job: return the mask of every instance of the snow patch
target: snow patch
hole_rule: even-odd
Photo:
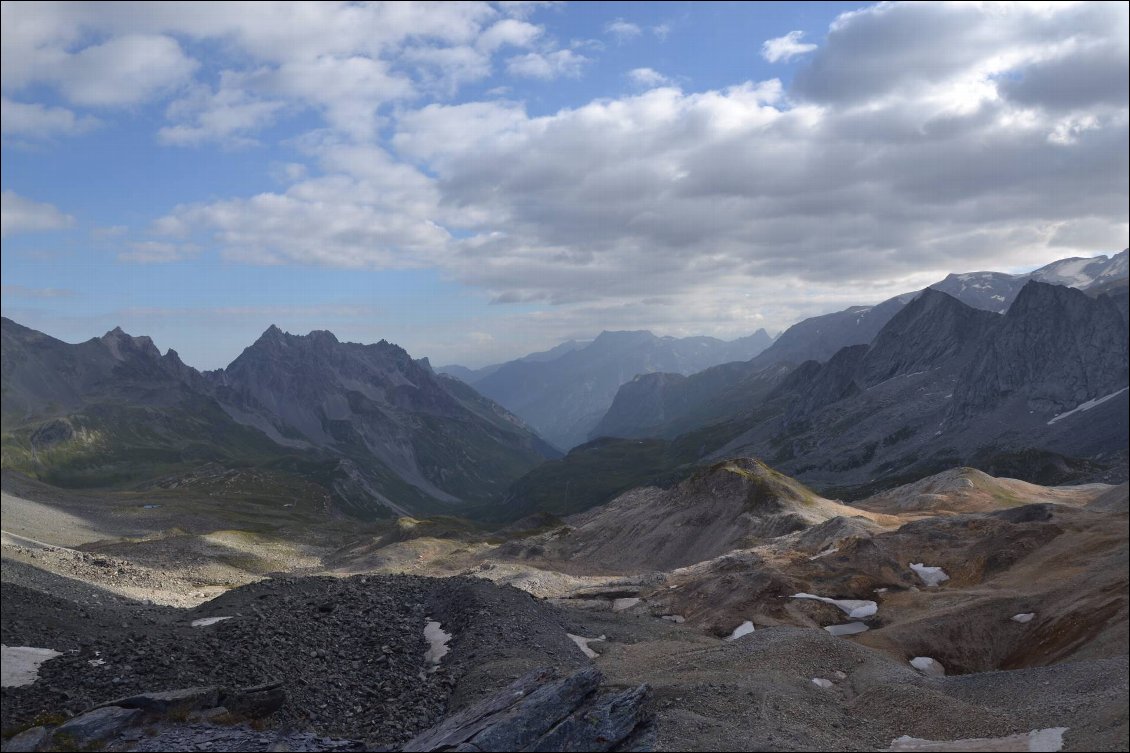
[[[828,689],[833,687],[834,683],[830,680],[823,678],[812,678],[811,682],[815,685],[823,689]]]
[[[634,598],[619,598],[614,600],[612,604],[612,611],[617,612],[625,610],[635,606],[640,603],[641,599],[632,597]]]
[[[1013,615],[1010,619],[1015,622],[1024,624],[1029,622],[1035,617],[1035,613],[1018,613],[1020,614]]]
[[[924,563],[911,563],[908,567],[917,573],[924,583],[929,587],[935,587],[950,579],[950,578],[941,567],[933,567],[924,565]]]
[[[220,616],[218,617],[201,618],[192,621],[190,625],[195,628],[206,627],[222,621],[232,619],[232,616]]]
[[[42,663],[63,654],[52,649],[21,646],[11,647],[0,645],[0,687],[17,687],[31,684],[37,679],[39,667]]]
[[[747,620],[737,627],[734,630],[730,636],[726,639],[731,641],[736,640],[744,636],[755,632],[755,628],[752,622]]]
[[[946,741],[939,741],[903,736],[892,741],[887,751],[1014,751],[1027,751],[1031,753],[1056,753],[1062,749],[1064,733],[1070,728],[1059,727],[1035,730],[1025,733],[995,738],[975,738]]]
[[[798,593],[789,598],[816,600],[835,605],[847,614],[848,618],[859,619],[870,617],[877,613],[878,607],[877,602],[869,600],[835,599],[804,593]]]
[[[870,629],[867,625],[861,622],[850,623],[827,626],[823,628],[832,635],[838,637],[852,635],[864,632]]]
[[[607,637],[603,634],[596,638],[586,638],[582,636],[566,633],[567,637],[569,637],[588,658],[593,659],[597,658],[599,654],[589,647],[588,643],[605,641]]]
[[[1076,413],[1089,410],[1113,398],[1130,389],[1130,387],[1124,387],[1116,392],[1081,403],[1075,408],[1069,411],[1057,415],[1046,422],[1049,426]]]
[[[945,669],[939,662],[930,657],[915,657],[908,662],[916,669],[929,676],[936,677],[940,677],[945,676]]]
[[[808,558],[810,561],[818,559],[835,553],[839,551],[839,547],[833,547]]]
[[[425,654],[425,660],[433,666],[433,671],[439,664],[441,660],[450,650],[447,644],[451,638],[451,634],[443,630],[439,621],[430,620],[426,621],[423,633],[425,640],[429,642],[429,647]]]

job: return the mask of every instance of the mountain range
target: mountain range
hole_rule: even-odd
[[[321,488],[331,514],[363,518],[444,514],[503,520],[541,511],[563,514],[586,510],[642,483],[674,484],[703,464],[739,455],[761,457],[827,496],[851,498],[961,464],[1044,483],[1125,476],[1127,460],[1127,251],[1108,258],[1063,260],[1026,275],[956,274],[920,292],[799,322],[774,341],[763,331],[729,344],[712,338],[660,338],[648,332],[605,332],[590,342],[569,341],[551,350],[465,375],[474,385],[440,372],[386,340],[370,345],[342,342],[325,330],[297,337],[272,326],[226,368],[205,373],[189,367],[172,350],[162,354],[148,337],[132,337],[119,329],[82,343],[68,344],[4,318],[2,330],[3,466],[64,488],[191,488],[201,467],[255,470],[257,483]],[[563,458],[555,446],[570,447],[590,435]]]
[[[119,329],[73,346],[5,319],[2,324],[3,465],[61,486],[110,486],[169,476],[175,486],[178,474],[210,461],[230,467],[253,467],[315,479],[331,492],[338,511],[360,517],[455,510],[495,499],[510,482],[556,452],[514,416],[455,379],[434,373],[426,360],[413,360],[402,348],[384,341],[371,345],[343,343],[324,330],[297,337],[272,326],[225,369],[202,373],[183,364],[173,350],[163,355],[148,337],[131,337]]]

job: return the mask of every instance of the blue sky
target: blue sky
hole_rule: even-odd
[[[205,369],[224,366],[272,322],[295,333],[324,328],[353,341],[391,340],[436,363],[482,365],[609,329],[649,328],[661,334],[738,337],[764,326],[773,333],[806,316],[913,290],[953,271],[1029,269],[1063,256],[1109,253],[1127,246],[1127,11],[1124,3],[1043,6],[819,3],[728,3],[160,4],[3,4],[3,314],[62,339],[77,342],[119,325]]]

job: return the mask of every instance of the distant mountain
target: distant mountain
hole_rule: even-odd
[[[679,380],[667,375],[645,375],[626,384],[615,397],[607,413],[597,423],[589,437],[673,437],[686,431],[749,412],[762,402],[768,391],[786,372],[808,361],[826,362],[843,347],[870,344],[877,334],[922,291],[915,291],[891,298],[874,306],[859,306],[804,320],[786,330],[764,352],[744,363],[725,364]],[[1079,287],[1097,292],[1116,292],[1127,278],[1127,263],[1130,251],[1125,250],[1111,257],[1101,256],[1088,259],[1071,258],[1057,261],[1026,274],[1016,275],[994,272],[952,274],[929,288],[946,293],[972,308],[999,313],[1005,312],[1029,280]]]
[[[610,418],[625,395],[642,392],[641,384],[653,383],[669,387],[640,397],[640,404],[664,405],[670,427],[670,397],[695,385],[703,390],[697,406],[719,406],[719,393],[738,406],[732,386],[759,381],[756,404],[673,436],[596,440],[534,470],[512,485],[506,506],[525,514],[536,510],[572,513],[606,502],[632,485],[669,484],[694,473],[700,464],[737,456],[756,456],[830,496],[857,498],[961,464],[990,473],[1049,485],[1089,479],[1119,482],[1126,478],[1129,414],[1127,286],[1105,280],[1099,293],[1029,281],[1005,315],[971,307],[940,291],[927,289],[892,317],[868,344],[846,346],[825,362],[811,361],[776,372],[741,373],[732,363],[676,380],[659,374],[640,377],[622,389]]]
[[[1073,462],[1109,458],[1124,466],[1127,441],[1128,330],[1118,304],[1108,294],[1094,298],[1073,288],[1028,281],[1005,315],[975,309],[942,292],[927,290],[897,314],[869,345],[844,348],[825,364],[809,363],[793,372],[766,401],[780,412],[726,444],[715,456],[755,453],[810,484],[844,493],[923,476],[953,465],[971,465],[987,472],[1035,481],[1061,482],[1089,466]]]
[[[478,369],[472,369],[456,364],[438,367],[436,371],[452,376],[471,385],[484,378],[511,362],[487,365]],[[584,341],[568,340],[546,351],[532,353],[514,360],[520,362],[542,362],[551,361],[565,354],[583,347],[592,341]]]
[[[1026,283],[1031,280],[1086,290],[1092,286],[1106,284],[1128,277],[1129,249],[1109,257],[1103,255],[1091,258],[1070,258],[1057,261],[1026,274],[1013,275],[996,272],[979,272],[950,275],[929,287],[944,292],[973,307],[1001,313],[1007,310]]]
[[[570,448],[586,440],[589,433],[610,406],[618,388],[638,374],[654,372],[693,373],[722,362],[750,359],[773,341],[763,329],[747,337],[727,342],[708,337],[658,337],[647,331],[604,332],[589,344],[566,343],[550,351],[503,364],[484,375],[480,372],[473,377],[475,389],[520,416],[543,437],[558,447]]]
[[[226,369],[202,374],[184,365],[172,350],[163,357],[148,337],[130,337],[119,330],[73,346],[3,319],[4,464],[61,485],[94,486],[139,481],[190,469],[203,462],[265,466],[313,478],[332,492],[340,510],[361,517],[397,513],[448,511],[498,498],[507,484],[556,452],[515,417],[455,379],[435,374],[424,360],[415,361],[399,347],[383,341],[371,346],[340,342],[328,331],[295,337],[272,326]]]

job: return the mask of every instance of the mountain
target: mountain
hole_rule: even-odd
[[[1012,275],[998,272],[981,272],[952,274],[930,287],[953,296],[970,306],[1000,313],[1005,313],[1026,283],[1031,280],[1086,290],[1092,287],[1127,278],[1130,250],[1124,250],[1110,257],[1103,255],[1091,258],[1069,258],[1056,261],[1029,273]]]
[[[680,379],[648,375],[627,383],[615,397],[607,413],[596,425],[589,438],[604,436],[635,437],[676,437],[679,433],[749,412],[766,398],[765,384],[807,361],[826,362],[843,347],[868,344],[922,290],[897,296],[871,307],[860,306],[803,320],[786,330],[763,352],[744,363],[728,364]],[[1027,282],[1032,280],[1081,288],[1094,296],[1109,291],[1116,303],[1126,298],[1116,292],[1126,285],[1129,250],[1113,255],[1059,260],[1026,274],[1015,275],[996,272],[955,273],[930,286],[973,308],[998,313],[1006,312]]]
[[[1128,436],[1125,418],[1128,356],[1126,322],[1116,302],[1108,294],[1093,298],[1073,288],[1028,281],[1005,315],[975,309],[942,292],[927,290],[897,314],[869,345],[845,348],[825,364],[809,364],[790,375],[766,401],[780,411],[717,451],[715,455],[757,454],[808,483],[847,495],[962,464],[1031,481],[1056,483],[1094,471],[1108,461],[1123,467]]]
[[[123,484],[183,473],[203,463],[214,462],[229,467],[254,466],[313,479],[331,492],[340,511],[362,517],[398,513],[447,511],[497,498],[508,484],[556,452],[514,416],[457,380],[434,373],[425,360],[413,360],[402,348],[384,341],[371,345],[343,343],[324,330],[297,337],[272,326],[225,369],[203,374],[184,365],[172,350],[163,356],[148,337],[131,337],[119,330],[73,346],[3,319],[4,465],[57,484],[75,486]]]
[[[472,369],[455,364],[438,367],[436,371],[456,378],[468,384],[472,385],[493,373],[510,362],[489,365],[478,369]],[[584,341],[568,340],[548,350],[529,354],[514,361],[529,363],[551,361],[565,354],[583,347],[592,341]]]
[[[658,337],[647,331],[603,332],[589,344],[566,343],[552,350],[507,363],[475,377],[474,385],[477,390],[522,418],[543,437],[558,447],[571,448],[585,441],[590,431],[609,408],[618,388],[637,374],[656,372],[690,374],[721,362],[749,359],[768,346],[772,339],[763,329],[752,335],[730,342],[708,337]]]

